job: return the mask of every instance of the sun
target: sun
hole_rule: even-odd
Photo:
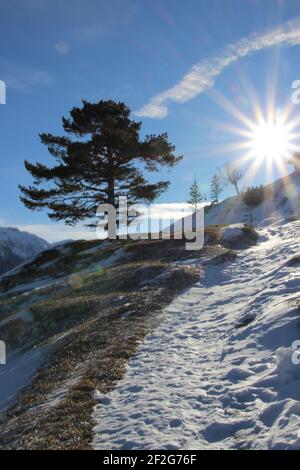
[[[261,176],[265,175],[266,184],[272,181],[279,174],[283,177],[287,176],[291,171],[290,165],[292,156],[296,153],[300,153],[300,115],[296,110],[290,99],[285,103],[278,103],[276,89],[272,86],[266,93],[265,106],[260,102],[254,88],[246,77],[242,77],[242,84],[247,103],[241,102],[235,95],[232,101],[215,89],[211,94],[213,101],[228,114],[228,119],[217,120],[213,121],[214,128],[219,131],[224,138],[221,144],[212,146],[211,156],[226,155],[234,162],[235,166],[243,170],[245,185],[255,184],[258,172]]]
[[[251,152],[254,158],[281,161],[289,155],[292,137],[290,134],[288,126],[283,122],[279,121],[275,122],[270,121],[268,122],[262,122],[259,124],[253,126],[250,138],[250,146]]]

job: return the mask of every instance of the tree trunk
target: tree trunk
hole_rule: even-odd
[[[109,151],[108,159],[109,165],[108,187],[107,192],[108,190],[108,203],[113,205],[114,207],[115,203],[115,187],[114,168],[114,164],[113,155],[111,151]]]
[[[234,186],[236,190],[238,197],[240,194],[240,193],[237,183],[234,183]]]

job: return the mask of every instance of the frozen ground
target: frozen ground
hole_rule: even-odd
[[[222,265],[206,267],[204,279],[172,303],[165,313],[165,320],[146,340],[129,363],[127,371],[121,382],[107,395],[96,393],[99,403],[94,412],[95,423],[94,449],[176,449],[243,448],[276,449],[300,448],[300,366],[292,363],[292,342],[300,339],[300,312],[294,306],[295,297],[299,297],[300,279],[300,262],[288,262],[299,250],[300,221],[284,225],[275,225],[261,230],[261,239],[258,245],[243,251],[235,261]]]
[[[15,402],[17,396],[20,392],[22,388],[28,384],[41,364],[43,357],[43,352],[42,348],[36,348],[22,355],[16,355],[7,358],[7,365],[0,367],[0,415],[11,405]]]
[[[222,234],[222,239],[226,241],[235,239],[236,238],[241,237],[243,233],[244,224],[233,224],[224,228]]]

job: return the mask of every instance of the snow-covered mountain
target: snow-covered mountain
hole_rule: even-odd
[[[25,260],[34,256],[38,253],[49,248],[50,244],[46,241],[30,233],[21,231],[15,228],[5,227],[0,227],[0,275],[6,272],[25,261]]]

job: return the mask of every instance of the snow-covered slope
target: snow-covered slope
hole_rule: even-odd
[[[205,219],[205,224],[228,224],[246,222],[252,222],[256,225],[267,225],[271,222],[277,220],[293,218],[300,218],[300,175],[294,173],[284,178],[278,180],[270,186],[265,189],[272,188],[271,195],[261,204],[255,207],[248,206],[244,204],[240,197],[235,197],[227,199],[218,205],[212,207],[207,213]]]
[[[201,269],[190,264],[190,252],[186,250],[184,241],[161,240],[129,242],[125,240],[106,241],[94,240],[86,241],[82,240],[63,244],[45,251],[0,278],[0,339],[6,343],[7,356],[5,365],[0,365],[0,449],[60,449],[89,448],[93,430],[92,411],[96,402],[93,398],[94,388],[105,390],[122,377],[125,364],[149,331],[160,321],[160,311],[175,298],[177,293],[197,282]],[[209,246],[213,256],[225,255],[229,250],[216,244]],[[57,422],[61,422],[61,430],[57,433]],[[203,259],[210,254],[202,253]]]
[[[255,225],[265,226],[277,220],[283,220],[287,221],[291,219],[296,219],[300,218],[300,174],[293,173],[281,179],[266,187],[269,195],[264,202],[257,206],[248,206],[242,200],[242,198],[237,196],[229,198],[216,205],[211,206],[205,210],[205,225],[218,224],[252,223]],[[185,217],[185,223],[188,228],[191,224],[191,216]],[[180,228],[180,224],[176,223],[174,227],[176,232],[176,227]]]
[[[50,244],[44,240],[30,233],[21,231],[15,228],[5,227],[0,227],[0,275],[8,271],[28,259],[34,256],[38,253],[50,247]]]
[[[300,366],[293,363],[293,342],[300,339],[300,249],[299,245],[300,221],[271,225],[261,230],[260,244],[242,251],[237,258],[222,265],[209,265],[205,267],[205,277],[184,295],[178,298],[166,309],[164,322],[148,337],[130,361],[124,378],[107,396],[96,392],[99,403],[94,412],[96,422],[94,444],[95,449],[229,449],[233,448],[270,449],[300,449]]]

